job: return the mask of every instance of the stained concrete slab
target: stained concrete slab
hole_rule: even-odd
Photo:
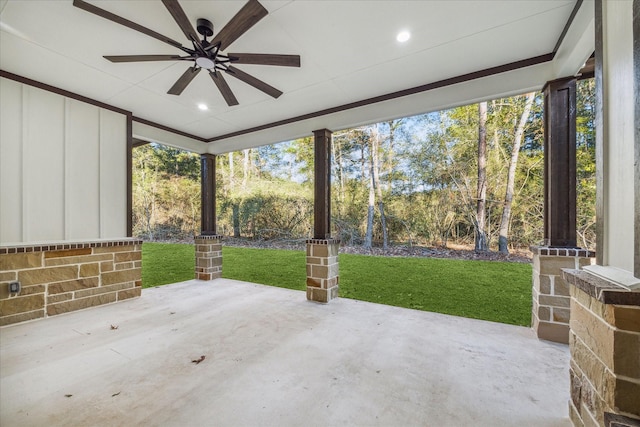
[[[343,299],[324,305],[305,301],[305,293],[230,280],[222,279],[211,282],[192,281],[144,290],[141,298],[0,329],[0,426],[215,426],[569,426],[567,407],[569,395],[567,346],[537,340],[531,329]],[[204,355],[200,364],[191,363]]]

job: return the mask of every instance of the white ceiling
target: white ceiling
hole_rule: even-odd
[[[134,116],[203,138],[214,138],[246,129],[537,56],[552,53],[577,1],[573,0],[431,1],[297,1],[260,1],[270,13],[229,47],[228,52],[300,54],[301,68],[240,65],[236,66],[284,92],[277,100],[230,76],[226,79],[241,105],[228,107],[208,75],[201,72],[180,96],[165,94],[187,67],[185,62],[110,63],[101,55],[179,54],[176,48],[72,6],[72,0],[0,0],[0,69],[58,87],[132,112]],[[585,0],[554,61],[440,89],[216,141],[209,144],[134,122],[134,134],[141,139],[155,140],[195,151],[218,153],[306,136],[318,128],[338,129],[539,88],[547,81],[576,71],[593,50],[593,5]],[[188,46],[186,38],[160,1],[89,1],[95,5],[154,30]],[[241,1],[180,0],[181,5],[193,24],[200,17],[211,20],[218,32],[245,3]],[[411,31],[411,39],[403,45],[394,39],[400,30]],[[198,110],[197,103],[207,103],[208,111]]]

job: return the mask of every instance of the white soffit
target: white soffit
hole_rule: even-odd
[[[277,100],[230,76],[226,79],[241,105],[228,107],[213,83],[202,71],[179,97],[165,93],[189,65],[184,62],[109,63],[101,55],[128,54],[176,54],[180,51],[164,43],[74,7],[71,0],[43,1],[0,0],[0,69],[133,112],[133,116],[206,139],[213,138],[339,106],[542,55],[552,52],[575,6],[577,0],[419,1],[346,0],[334,1],[260,1],[270,13],[233,43],[226,52],[300,54],[302,68],[237,65],[243,70],[285,92]],[[593,0],[584,1],[554,61],[496,76],[361,107],[205,144],[180,134],[172,139],[167,131],[134,121],[134,134],[142,139],[162,138],[165,143],[195,151],[216,153],[288,140],[309,134],[320,126],[335,130],[390,118],[423,113],[438,109],[540,88],[547,80],[575,73],[590,51]],[[187,46],[186,38],[161,2],[144,0],[114,1],[87,0],[94,5],[152,29]],[[211,20],[217,33],[237,12],[245,1],[179,0],[192,24],[200,17]],[[394,39],[400,30],[411,31],[411,39],[403,45]],[[206,103],[208,110],[200,111],[197,104]]]

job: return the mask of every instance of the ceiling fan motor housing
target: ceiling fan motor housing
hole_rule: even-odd
[[[199,18],[198,20],[197,18],[197,31],[206,38],[206,37],[210,37],[213,35],[214,31],[214,27],[212,23],[208,20],[203,18]]]

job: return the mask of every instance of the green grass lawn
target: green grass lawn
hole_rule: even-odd
[[[481,261],[472,261],[420,258],[390,258],[340,254],[340,296],[348,298],[422,310],[525,326],[530,325],[531,307],[531,266],[527,264]],[[223,247],[223,277],[304,291],[306,286],[305,252],[300,251]],[[194,249],[192,245],[176,244],[144,243],[143,248],[143,286],[148,287],[188,280],[194,277]]]

